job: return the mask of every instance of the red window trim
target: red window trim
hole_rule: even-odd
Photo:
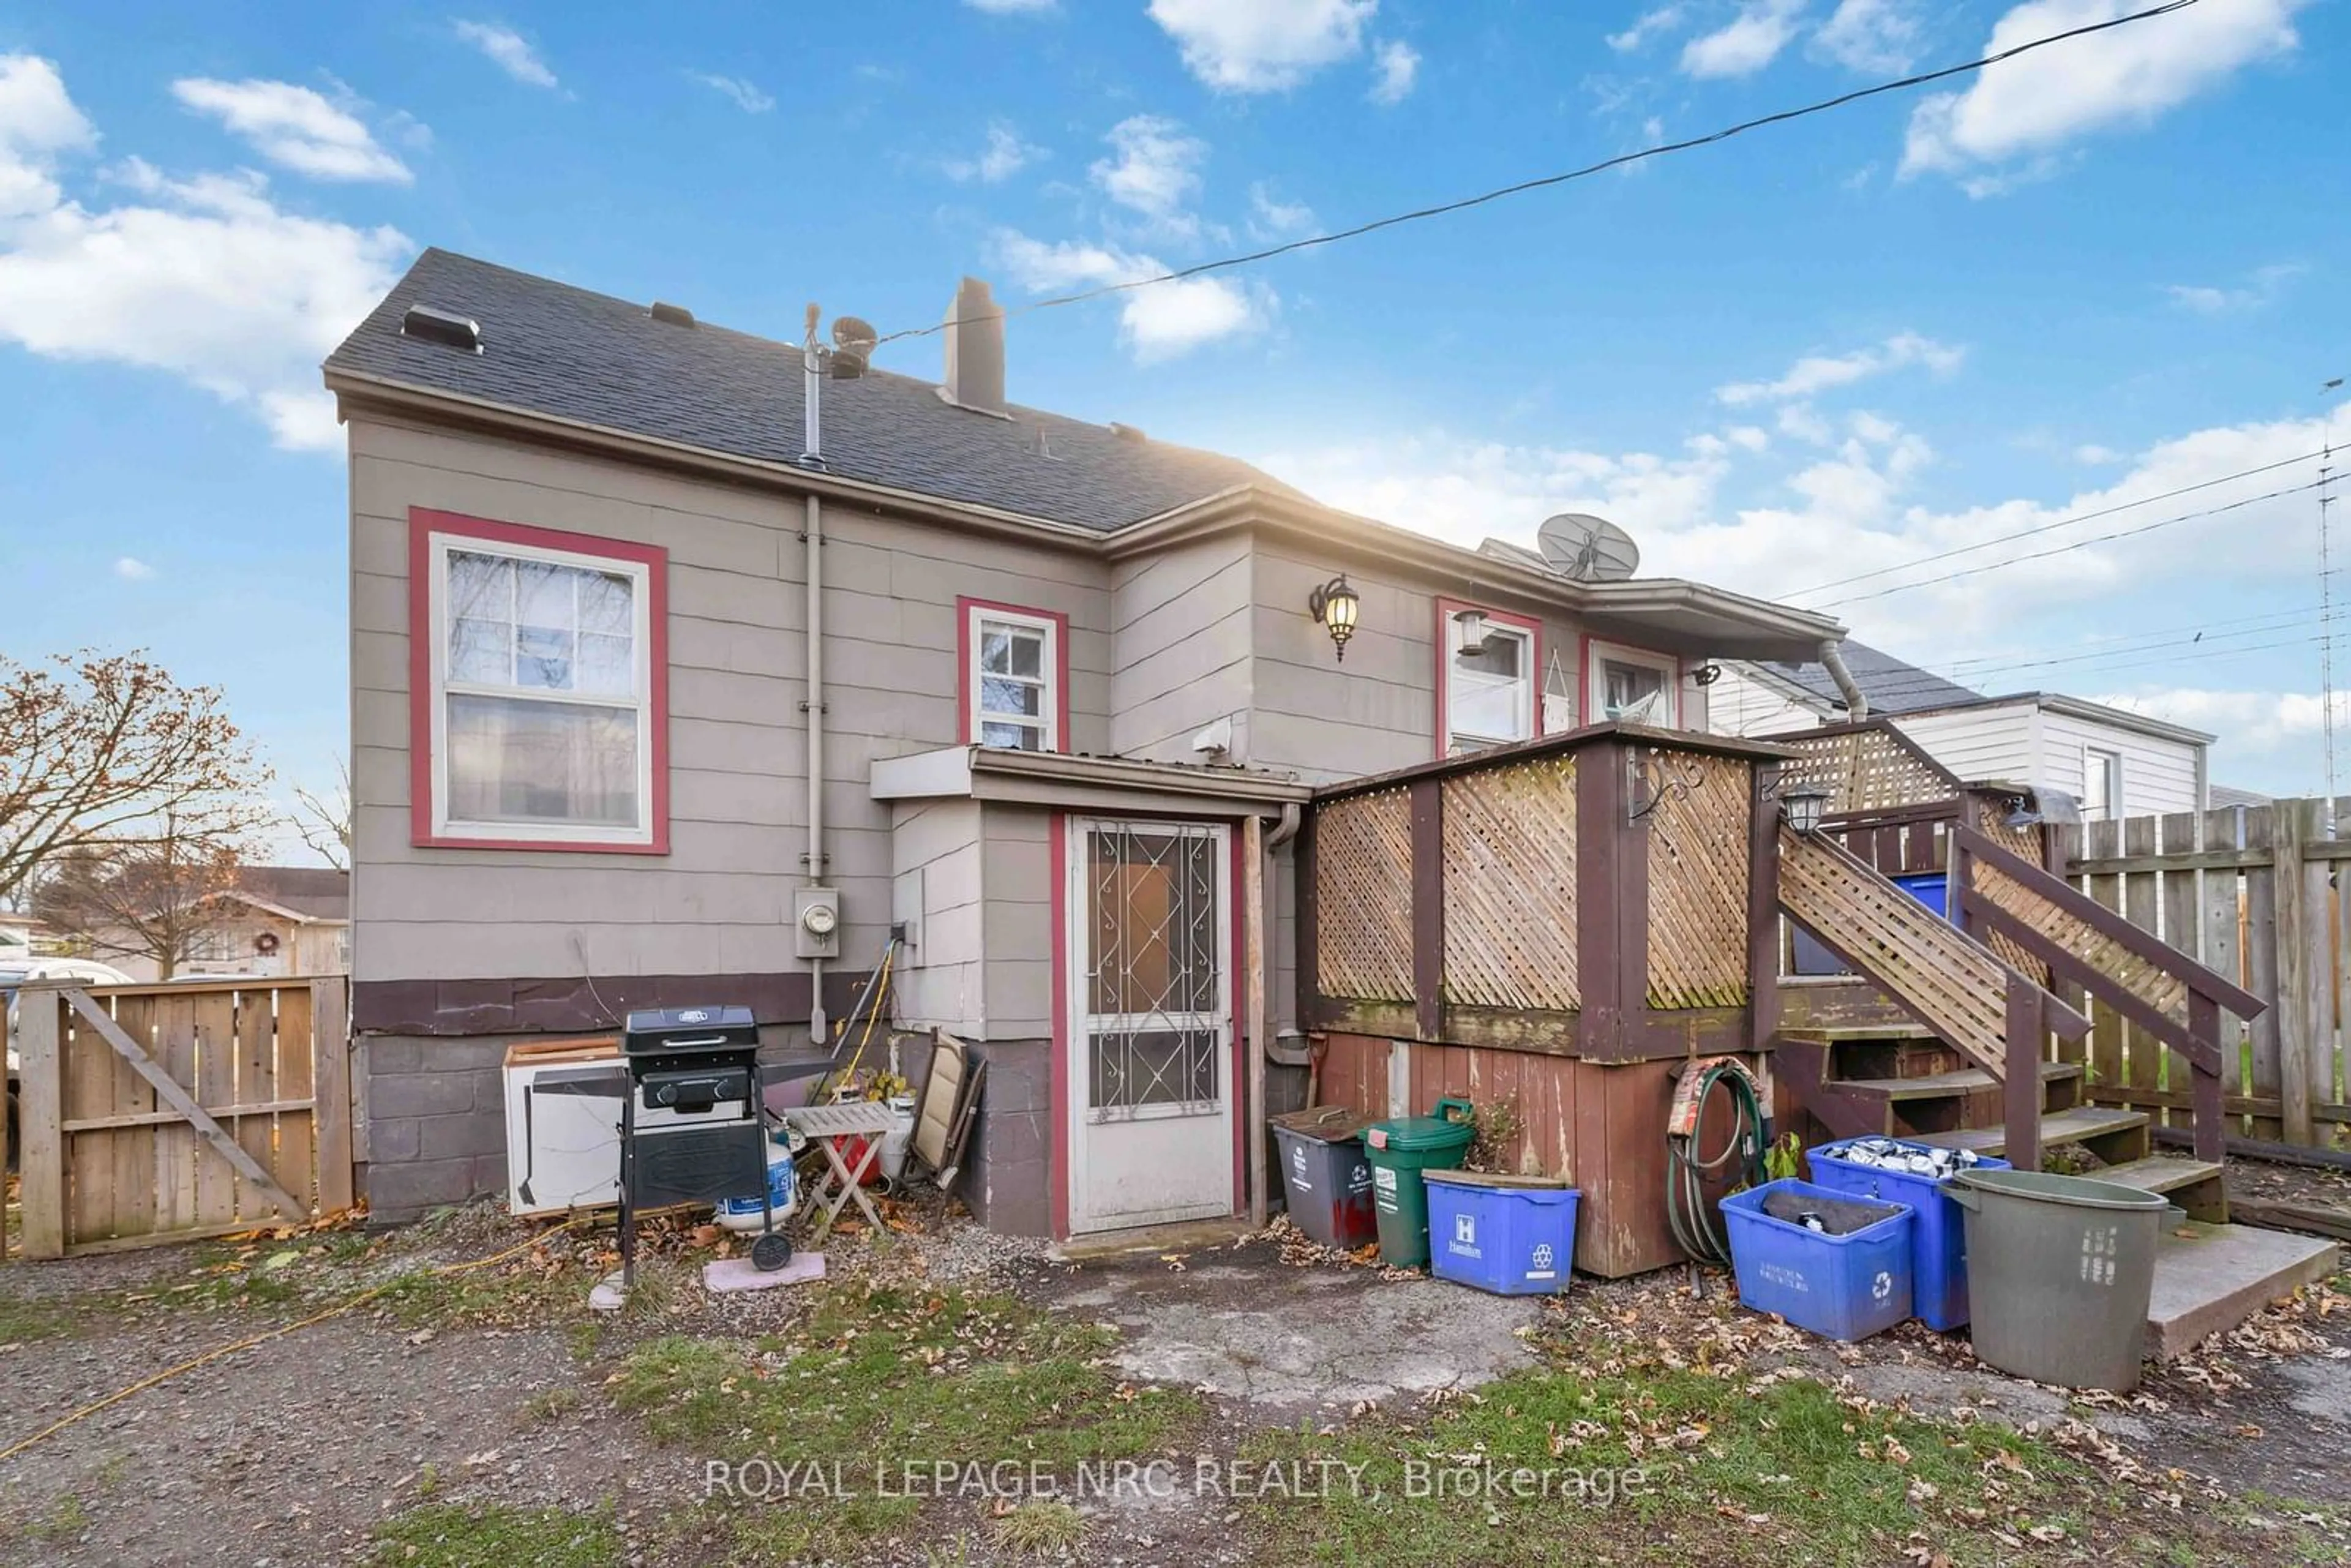
[[[975,651],[972,644],[973,612],[994,612],[1050,622],[1054,627],[1054,733],[1052,751],[1070,753],[1070,620],[1066,614],[1037,607],[959,595],[956,601],[957,622],[957,741],[965,746],[976,742],[971,720],[975,705]]]
[[[578,852],[665,855],[670,852],[666,550],[662,548],[412,507],[409,513],[410,730],[412,843],[417,847],[566,853]],[[649,841],[459,837],[434,833],[433,801],[437,759],[432,753],[434,643],[431,540],[434,534],[599,557],[644,567],[648,589],[651,836]]]
[[[1435,641],[1436,756],[1440,760],[1449,754],[1450,735],[1448,706],[1449,672],[1451,654],[1449,623],[1455,613],[1474,610],[1496,623],[1529,634],[1531,679],[1530,738],[1542,734],[1543,659],[1543,628],[1538,620],[1473,602],[1440,596],[1436,599]]]
[[[1587,632],[1580,636],[1577,705],[1587,724],[1604,722],[1604,713],[1584,711],[1594,706],[1591,699],[1595,643],[1605,651],[1638,653],[1654,660],[1669,661],[1672,668],[1666,689],[1672,699],[1672,728],[1682,728],[1684,706],[1682,686],[1687,663],[1679,656]]]

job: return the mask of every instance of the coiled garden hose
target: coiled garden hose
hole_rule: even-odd
[[[1738,1175],[1749,1186],[1765,1180],[1765,1151],[1770,1141],[1769,1120],[1758,1097],[1754,1079],[1736,1061],[1712,1061],[1703,1069],[1695,1090],[1695,1109],[1689,1134],[1667,1131],[1669,1167],[1666,1187],[1668,1225],[1676,1242],[1694,1257],[1727,1265],[1730,1260],[1728,1240],[1718,1218],[1708,1212],[1704,1182]],[[1699,1144],[1708,1103],[1717,1090],[1727,1085],[1733,1112],[1731,1133],[1719,1152],[1708,1159]]]

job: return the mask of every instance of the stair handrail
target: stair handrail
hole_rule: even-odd
[[[1780,909],[1854,969],[1874,980],[1904,1009],[1949,1046],[2004,1082],[2003,1114],[2009,1158],[2024,1168],[2037,1168],[2042,1103],[2040,1065],[2045,1031],[2075,1040],[2090,1031],[2091,1022],[1959,925],[1944,921],[1921,904],[1914,905],[1921,917],[1911,929],[2001,988],[2001,1050],[1989,1057],[1951,1018],[1942,1016],[1930,998],[1916,993],[1897,967],[1878,962],[1862,944],[1841,940],[1790,904],[1782,891],[1778,899]],[[1915,904],[1909,894],[1830,839],[1799,835],[1782,827],[1781,858],[1783,868],[1813,857],[1842,876],[1872,884],[1891,908]]]
[[[2261,998],[1966,823],[1955,824],[1950,842],[1952,883],[1961,920],[1971,928],[1979,922],[2049,967],[2052,974],[2075,984],[2186,1059],[2190,1069],[2193,1149],[2198,1159],[2220,1162],[2225,1147],[2223,1071],[2219,1014],[2223,1009],[2249,1021],[2268,1008]],[[2095,932],[2184,987],[2187,1002],[2185,1020],[2177,1019],[2121,979],[2000,904],[1976,884],[1973,865],[1987,865],[2024,891]]]

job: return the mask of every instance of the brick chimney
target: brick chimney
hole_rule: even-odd
[[[1004,311],[992,298],[987,282],[966,276],[961,281],[946,317],[943,397],[959,406],[1000,416],[1006,413]]]

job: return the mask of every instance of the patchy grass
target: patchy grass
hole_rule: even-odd
[[[1137,1387],[1121,1382],[1102,1360],[1115,1334],[1001,1297],[950,1290],[831,1290],[792,1337],[747,1345],[671,1336],[643,1344],[627,1356],[608,1384],[616,1405],[641,1416],[655,1439],[712,1459],[760,1458],[778,1466],[843,1460],[839,1494],[778,1496],[711,1504],[682,1525],[716,1561],[868,1560],[883,1539],[895,1537],[908,1551],[941,1547],[945,1538],[894,1468],[911,1460],[1010,1461],[1073,1478],[1077,1464],[1171,1453],[1201,1426],[1206,1406],[1190,1392]],[[1067,1532],[1069,1521],[1037,1504],[1013,1531],[1040,1542]]]
[[[18,1345],[52,1338],[68,1337],[78,1332],[77,1314],[68,1310],[68,1304],[56,1301],[21,1298],[11,1294],[0,1294],[0,1345]]]
[[[1044,1556],[1075,1550],[1084,1538],[1085,1518],[1071,1504],[1055,1500],[1037,1499],[1019,1503],[993,1521],[993,1532],[998,1543],[1008,1550],[1024,1555]]]
[[[614,1568],[624,1560],[624,1546],[609,1506],[586,1516],[552,1509],[528,1511],[501,1506],[428,1505],[403,1512],[378,1527],[375,1563],[410,1568]]]
[[[1885,1409],[1864,1409],[1810,1379],[1749,1383],[1689,1372],[1585,1379],[1531,1371],[1502,1380],[1416,1424],[1373,1417],[1335,1434],[1272,1433],[1243,1448],[1244,1464],[1304,1466],[1307,1497],[1270,1492],[1251,1508],[1248,1521],[1270,1556],[1347,1563],[1374,1555],[1429,1565],[1492,1562],[1540,1538],[1584,1559],[1601,1546],[1617,1562],[1794,1562],[1872,1567],[1901,1559],[1921,1530],[1951,1565],[2018,1562],[2035,1546],[2081,1546],[2083,1501],[2105,1489],[2072,1460],[2050,1447],[1991,1424],[1934,1426]],[[1531,1496],[1513,1495],[1523,1469]],[[1483,1478],[1498,1472],[1506,1483],[1497,1491]]]
[[[656,1439],[716,1453],[737,1451],[778,1458],[942,1457],[1029,1460],[1055,1467],[1165,1451],[1194,1426],[1203,1406],[1189,1393],[1123,1385],[1102,1364],[1114,1333],[1041,1312],[1010,1298],[946,1291],[845,1290],[830,1293],[799,1334],[751,1348],[674,1336],[653,1341],[628,1356],[611,1385],[616,1404],[643,1415]]]
[[[518,1414],[519,1423],[526,1426],[546,1425],[557,1421],[578,1407],[582,1401],[582,1396],[575,1386],[559,1385],[534,1396],[524,1404]]]

